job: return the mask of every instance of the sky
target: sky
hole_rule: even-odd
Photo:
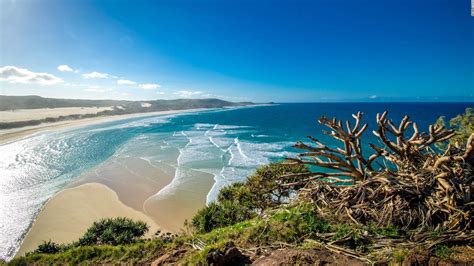
[[[60,98],[151,100],[181,98],[220,98],[233,101],[278,102],[346,101],[474,101],[474,17],[470,16],[470,0],[360,0],[267,1],[181,0],[157,1],[135,0],[0,0],[0,95],[35,95]]]

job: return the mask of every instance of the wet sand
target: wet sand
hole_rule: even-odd
[[[198,210],[204,207],[206,203],[206,197],[214,183],[213,175],[202,173],[194,178],[185,180],[175,187],[167,192],[156,195],[148,199],[144,204],[144,209],[154,220],[164,230],[172,232],[180,232],[183,228],[185,220],[191,221],[190,220]]]
[[[107,162],[90,172],[85,174],[70,186],[76,186],[88,183],[100,183],[110,188],[115,191],[122,202],[136,210],[144,212],[143,204],[147,199],[155,194],[172,181],[174,177],[174,173],[175,169],[165,164],[154,163],[158,165],[151,165],[148,161],[138,158],[118,158]]]
[[[26,252],[33,250],[44,241],[51,240],[57,243],[69,243],[77,240],[83,235],[93,222],[103,218],[120,217],[125,217],[146,222],[150,227],[147,237],[153,235],[159,228],[157,224],[150,218],[143,213],[135,210],[122,203],[118,198],[116,193],[104,185],[96,183],[90,183],[64,190],[55,195],[44,207],[31,228],[23,242],[16,256],[22,255]]]

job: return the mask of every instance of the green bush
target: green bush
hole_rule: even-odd
[[[288,174],[307,172],[307,168],[302,165],[291,165],[279,163],[273,163],[261,167],[244,183],[237,183],[221,189],[216,202],[208,205],[197,213],[192,220],[192,224],[195,230],[200,233],[209,232],[213,229],[230,225],[252,218],[268,208],[274,207],[287,202],[295,190],[281,186],[281,184],[292,180],[281,177]]]
[[[77,245],[81,246],[94,245],[122,245],[134,243],[147,232],[149,228],[147,224],[141,221],[136,221],[126,218],[121,217],[115,218],[103,219],[94,223],[87,231],[82,238],[79,239]]]
[[[232,225],[238,222],[246,220],[251,218],[256,214],[245,206],[241,205],[236,202],[232,201],[225,201],[221,203],[211,203],[206,207],[202,209],[194,216],[192,220],[192,224],[195,230],[199,233],[204,233],[212,231],[213,229],[227,226]]]
[[[329,232],[330,227],[327,221],[321,218],[317,213],[314,207],[310,204],[300,204],[292,207],[279,209],[276,213],[270,215],[268,220],[259,222],[257,225],[250,229],[248,236],[248,241],[252,243],[256,243],[260,245],[265,245],[277,241],[289,243],[299,243],[305,239],[316,238],[318,233],[325,233]]]
[[[277,206],[283,203],[287,203],[289,199],[299,188],[281,186],[287,183],[295,182],[295,178],[287,178],[284,176],[299,173],[306,173],[310,170],[304,165],[299,165],[279,163],[273,163],[261,167],[251,176],[248,179],[245,185],[249,189],[249,193],[253,198],[253,202],[257,209],[261,211],[265,209]]]
[[[35,253],[39,253],[54,254],[60,252],[62,249],[61,245],[55,243],[50,240],[49,241],[45,241],[37,247],[37,249],[33,252]]]
[[[474,133],[474,113],[473,108],[466,108],[464,114],[458,115],[450,120],[449,121],[449,126],[446,125],[445,118],[444,116],[439,118],[436,124],[451,128],[455,130],[456,135],[452,137],[449,141],[450,144],[455,146],[464,145],[471,134]]]

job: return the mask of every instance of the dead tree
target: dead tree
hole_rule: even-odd
[[[443,142],[454,136],[455,131],[431,124],[427,133],[420,131],[416,123],[410,121],[406,115],[397,126],[387,116],[387,111],[376,116],[376,129],[372,132],[380,142],[367,145],[374,151],[370,156],[364,156],[362,138],[369,124],[362,123],[362,112],[353,115],[355,122],[353,127],[350,122],[322,117],[318,122],[330,129],[322,132],[340,141],[339,147],[331,147],[312,137],[308,137],[311,143],[297,142],[294,147],[306,151],[293,158],[287,158],[291,163],[304,164],[317,169],[311,172],[300,175],[298,181],[284,185],[305,185],[301,195],[311,198],[324,215],[324,212],[348,217],[356,224],[368,224],[374,222],[380,225],[393,225],[420,232],[436,226],[459,232],[465,229],[472,229],[472,221],[473,207],[472,196],[474,172],[474,133],[469,139],[465,150],[454,154],[438,151],[432,146],[436,143]]]

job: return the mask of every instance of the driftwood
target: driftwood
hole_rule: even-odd
[[[369,125],[362,122],[362,113],[353,114],[355,123],[322,117],[318,122],[330,129],[322,132],[340,141],[339,147],[332,147],[308,136],[310,143],[297,142],[294,147],[305,151],[294,158],[288,158],[288,163],[309,165],[313,172],[302,174],[294,182],[282,184],[286,186],[305,186],[300,191],[300,197],[304,197],[314,202],[322,215],[340,216],[344,219],[360,225],[376,224],[380,226],[396,226],[412,232],[411,239],[416,240],[429,230],[435,229],[446,232],[439,236],[436,242],[463,240],[473,241],[472,227],[474,176],[474,134],[468,139],[465,149],[452,149],[448,147],[446,151],[440,151],[433,145],[446,141],[454,135],[455,131],[436,125],[429,126],[428,132],[421,132],[416,123],[410,121],[406,115],[397,126],[387,116],[387,112],[376,115],[377,128],[372,132],[380,142],[368,145],[373,153],[363,152],[362,138]]]

